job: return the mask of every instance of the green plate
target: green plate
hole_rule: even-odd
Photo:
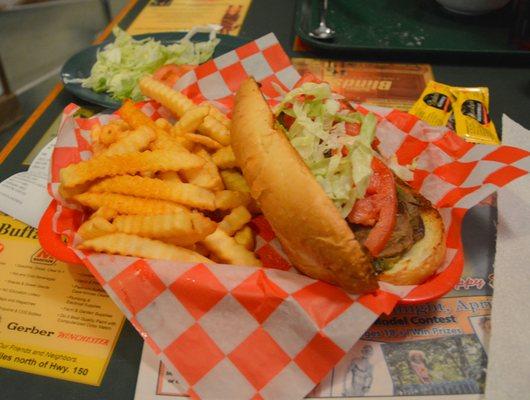
[[[97,52],[107,44],[113,41],[113,39],[104,42],[101,44],[89,47],[72,56],[63,66],[61,72],[61,78],[66,89],[78,97],[88,102],[100,105],[107,108],[115,109],[120,107],[121,102],[112,98],[105,93],[97,93],[90,89],[82,87],[80,83],[69,83],[72,79],[89,77],[92,66],[96,61]],[[217,46],[214,53],[214,57],[216,57],[233,50],[249,42],[250,40],[238,37],[223,35],[218,35],[220,42]],[[167,33],[159,33],[138,35],[132,36],[136,39],[143,39],[151,37],[166,45],[174,43],[181,39],[185,34],[185,32],[171,32]],[[208,39],[208,34],[204,33],[198,33],[192,37],[194,41],[204,41]]]
[[[319,41],[309,36],[309,32],[318,26],[321,4],[321,0],[297,0],[296,13],[296,34],[306,43],[313,48],[337,52],[365,52],[383,55],[400,54],[431,54],[452,56],[448,61],[461,59],[456,57],[467,55],[489,58],[493,55],[502,57],[509,56],[530,61],[530,51],[521,50],[511,41],[516,17],[512,1],[503,9],[479,16],[465,16],[452,14],[444,9],[434,0],[335,0],[329,1],[327,24],[336,31],[336,37],[329,41]]]

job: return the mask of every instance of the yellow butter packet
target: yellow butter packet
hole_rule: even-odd
[[[416,116],[433,126],[444,126],[446,125],[451,113],[455,99],[450,86],[434,81],[429,81],[426,87],[419,98],[409,111],[409,113]]]
[[[486,144],[499,144],[500,142],[494,125],[490,118],[488,110],[489,106],[489,90],[485,87],[470,88],[454,87],[450,90],[456,98],[453,106],[454,118],[454,125],[457,134],[466,140],[472,142]]]

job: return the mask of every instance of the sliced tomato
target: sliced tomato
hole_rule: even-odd
[[[348,156],[349,152],[348,148],[345,146],[343,146],[340,150],[342,157],[344,157]],[[337,149],[333,149],[332,148],[331,153],[333,156],[338,154],[339,152],[339,150]]]
[[[347,100],[343,99],[344,100],[339,100],[340,106],[340,110],[346,110],[355,112],[356,111],[355,109]]]
[[[296,119],[293,117],[284,113],[282,113],[281,122],[282,120],[282,124],[288,131]]]
[[[390,238],[396,222],[397,206],[397,199],[396,186],[393,174],[389,168],[382,162],[378,159],[374,157],[372,160],[372,165],[373,173],[364,199],[357,200],[352,212],[347,216],[348,221],[374,227],[370,231],[364,243],[364,244],[373,257],[377,256],[384,248]]]
[[[373,201],[373,196],[369,196],[362,199],[358,199],[355,203],[354,207],[350,213],[347,218],[350,223],[359,224],[367,226],[373,226],[377,221],[379,217],[379,208],[377,207],[377,203]]]
[[[356,122],[357,123],[352,123],[346,122],[345,124],[346,134],[352,136],[357,136],[360,132],[361,128],[361,124]]]
[[[306,95],[302,94],[301,94],[297,96],[296,95],[295,100],[301,103],[304,103],[306,99]]]
[[[169,86],[173,86],[179,78],[187,72],[194,69],[196,66],[188,65],[181,65],[169,64],[161,67],[153,74],[153,78],[164,83]]]
[[[294,87],[297,88],[301,86],[305,83],[309,82],[316,83],[322,83],[322,80],[321,80],[311,73],[309,72],[307,72],[302,75],[302,76],[297,82]]]

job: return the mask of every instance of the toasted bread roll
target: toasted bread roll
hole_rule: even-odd
[[[250,187],[251,196],[256,200],[275,232],[291,262],[302,272],[316,279],[339,285],[353,293],[373,292],[378,286],[375,274],[369,257],[363,250],[346,222],[320,186],[284,134],[274,129],[274,116],[254,80],[248,79],[241,86],[236,96],[231,128],[232,147],[237,161]]]

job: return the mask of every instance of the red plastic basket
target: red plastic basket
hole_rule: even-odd
[[[434,301],[449,292],[459,280],[461,276],[463,268],[463,263],[451,265],[442,272],[434,276],[427,281],[413,289],[408,295],[400,301],[400,304],[417,304]],[[75,253],[62,239],[60,235],[56,233],[52,230],[52,220],[57,208],[57,203],[54,199],[48,207],[41,220],[39,226],[39,240],[44,250],[57,259],[64,262],[72,264],[84,264]]]

